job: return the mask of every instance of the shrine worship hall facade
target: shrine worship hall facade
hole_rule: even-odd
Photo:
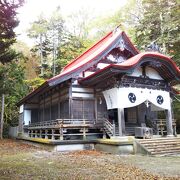
[[[142,53],[137,50],[125,33],[117,29],[115,29],[77,58],[64,67],[63,71],[58,75],[48,80],[37,89],[22,99],[18,104],[20,107],[19,132],[24,136],[28,136],[32,138],[41,138],[57,140],[92,139],[105,137],[110,138],[116,136],[122,136],[135,135],[135,129],[138,127],[150,127],[154,134],[173,136],[175,133],[175,121],[173,117],[173,113],[171,104],[173,96],[177,93],[172,87],[180,82],[180,71],[172,59],[164,55],[157,52],[146,52]]]

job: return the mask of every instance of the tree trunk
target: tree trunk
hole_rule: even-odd
[[[4,106],[5,96],[6,95],[2,94],[2,98],[1,107],[2,105],[1,110],[1,117],[0,130],[0,139],[3,139],[3,130],[4,116]]]

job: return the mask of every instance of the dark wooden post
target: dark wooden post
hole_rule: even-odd
[[[43,117],[42,121],[44,121],[45,115],[45,94],[43,94]]]
[[[115,120],[113,118],[113,136],[117,135],[116,134],[116,132],[115,127],[116,129],[115,124]]]
[[[60,108],[61,96],[60,87],[59,85],[58,94],[59,92],[58,103],[58,118],[60,118]]]
[[[52,94],[53,91],[51,89],[50,94],[50,120],[52,120],[52,96],[53,92]]]
[[[72,106],[72,101],[73,103],[72,96],[72,85],[70,85],[69,88],[69,118],[72,119],[73,119]]]

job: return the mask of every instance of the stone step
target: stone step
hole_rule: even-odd
[[[171,150],[157,151],[151,152],[151,155],[160,155],[173,154],[180,154],[180,149],[173,149],[175,150]]]
[[[163,144],[149,145],[143,147],[146,147],[147,149],[158,148],[164,148],[169,147],[180,146],[180,143],[174,143],[172,144]]]
[[[161,140],[166,140],[179,139],[180,141],[180,137],[157,137],[159,138],[149,139],[138,139],[141,141],[148,141]]]
[[[162,143],[152,144],[148,144],[144,145],[144,144],[142,145],[147,148],[155,147],[153,148],[157,147],[161,147],[172,146],[180,146],[180,143],[172,142],[174,143],[168,143],[160,144]]]
[[[150,139],[146,139],[138,140],[136,141],[147,150],[150,154],[155,155],[160,155],[171,154],[175,154],[180,153],[180,138],[174,137],[168,137],[166,138],[162,138]]]
[[[149,145],[163,144],[167,144],[180,143],[180,141],[176,140],[172,141],[161,141],[153,142],[149,142],[143,143],[145,142],[141,142],[137,141],[140,143],[144,145],[144,146]]]
[[[180,138],[167,138],[169,139],[163,138],[165,139],[148,139],[138,140],[139,143],[143,144],[156,143],[168,142],[172,142],[177,141],[175,142],[180,142]]]
[[[169,147],[155,148],[149,148],[147,149],[151,151],[149,152],[156,152],[163,151],[161,152],[168,150],[172,150],[172,151],[176,149],[179,149],[180,151],[180,146],[175,146],[173,147]]]

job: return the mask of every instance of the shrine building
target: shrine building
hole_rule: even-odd
[[[33,138],[39,138],[57,140],[76,140],[119,137],[126,136],[138,136],[136,131],[139,127],[141,131],[139,136],[152,136],[158,134],[164,136],[174,136],[176,133],[176,126],[173,114],[172,101],[177,92],[173,87],[180,83],[180,70],[172,59],[158,52],[145,52],[141,53],[133,44],[128,37],[125,32],[121,31],[118,28],[108,34],[85,52],[65,66],[60,74],[48,80],[35,90],[22,99],[18,104],[20,108],[19,131],[22,136]],[[143,132],[144,127],[148,128]]]

